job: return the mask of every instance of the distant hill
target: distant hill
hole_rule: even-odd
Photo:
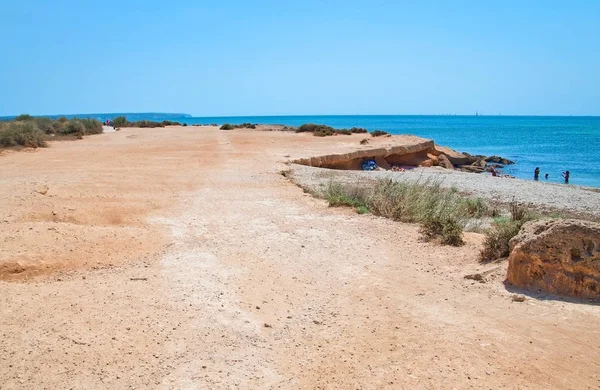
[[[63,116],[70,118],[93,118],[101,120],[108,118],[114,118],[118,116],[124,116],[133,121],[142,120],[169,120],[173,118],[190,118],[191,114],[175,113],[90,113],[88,114],[64,114],[42,115],[33,115],[38,116],[56,118]],[[17,115],[11,116],[0,116],[0,120],[9,120],[14,119]]]

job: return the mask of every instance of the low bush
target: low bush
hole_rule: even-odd
[[[244,129],[242,128],[256,129],[256,125],[251,123],[244,123],[232,125],[232,124],[227,123],[223,125],[222,125],[220,129],[223,130]]]
[[[489,209],[487,203],[483,199],[479,198],[465,198],[465,206],[469,215],[474,218],[480,218],[488,214]]]
[[[160,122],[158,122],[147,120],[142,120],[140,121],[133,122],[129,124],[129,127],[148,128],[166,127]],[[113,123],[114,125],[114,120]]]
[[[351,207],[360,208],[368,210],[369,209],[367,204],[369,196],[367,191],[357,186],[345,186],[339,183],[330,182],[323,193],[324,197],[328,202],[331,207],[349,206]]]
[[[340,129],[342,130],[334,130],[334,133],[337,134],[347,135],[351,135],[353,133],[349,130],[345,129]]]
[[[119,116],[113,119],[113,125],[115,128],[120,127],[126,127],[130,124],[125,116]]]
[[[360,142],[361,145],[365,145],[369,143],[369,140],[367,139],[362,139]]]
[[[34,118],[34,117],[28,114],[22,114],[18,116],[13,120],[18,121],[26,121],[33,120]]]
[[[486,262],[493,261],[497,259],[507,257],[510,253],[509,242],[520,230],[523,224],[523,222],[505,218],[497,218],[492,224],[491,228],[486,231],[483,246],[483,248],[480,253],[480,262]]]
[[[462,226],[455,219],[449,218],[441,218],[433,217],[422,222],[420,231],[426,240],[432,240],[439,239],[440,243],[444,245],[460,246],[464,244],[462,237]]]
[[[483,247],[480,253],[480,262],[488,262],[509,256],[510,252],[509,241],[518,234],[524,223],[534,219],[534,215],[524,206],[513,200],[509,205],[509,209],[511,214],[510,218],[501,217],[495,218],[491,228],[486,231]]]
[[[379,130],[375,130],[371,132],[371,136],[375,137],[389,135],[389,133],[384,131]]]
[[[364,129],[358,128],[355,127],[351,129],[335,129],[329,126],[320,124],[314,124],[304,124],[297,128],[296,128],[295,132],[298,133],[308,132],[313,133],[314,136],[325,137],[323,136],[344,135],[350,135],[356,133],[361,133],[368,132]]]
[[[74,120],[70,120],[66,125],[60,129],[60,134],[65,135],[81,135],[85,134],[86,128],[83,122],[79,120],[75,119]]]
[[[372,214],[389,218],[394,220],[421,224],[421,232],[426,240],[439,240],[441,244],[458,246],[463,244],[462,233],[464,225],[469,218],[469,214],[465,199],[454,189],[443,188],[440,181],[427,180],[416,182],[395,182],[391,180],[382,180],[367,188],[356,185],[348,185],[330,182],[321,195],[328,201],[330,206],[350,206],[362,211],[368,210]]]
[[[13,147],[17,146],[32,147],[34,148],[47,146],[45,133],[39,129],[35,122],[31,120],[25,121],[15,121],[4,124],[0,124],[0,146],[5,147]]]
[[[79,120],[83,125],[85,129],[83,133],[87,135],[92,134],[100,134],[103,132],[103,128],[101,123],[97,120],[89,118],[85,118]]]
[[[243,124],[235,125],[234,124],[234,128],[243,128],[256,129],[256,125],[255,125],[251,123],[241,123]]]
[[[30,147],[40,147],[47,146],[46,143],[50,136],[60,135],[65,136],[75,136],[80,139],[85,135],[103,133],[102,124],[97,120],[88,118],[84,119],[74,119],[70,120],[64,117],[55,120],[47,117],[33,117],[25,115],[21,115],[19,120],[10,121],[0,124],[0,147],[7,147],[21,146]]]
[[[143,120],[131,122],[124,116],[118,116],[113,119],[113,127],[118,128],[127,127],[150,128],[155,128],[169,126],[182,125],[178,122],[170,121],[166,120],[159,122],[148,120]]]
[[[296,129],[296,133],[309,132],[313,133],[318,132],[324,132],[329,131],[333,132],[334,130],[332,127],[324,125],[315,124],[309,123],[311,124],[304,124],[300,126]]]
[[[163,127],[168,126],[181,126],[182,124],[180,122],[164,120],[161,123]]]
[[[335,134],[333,130],[327,129],[319,129],[321,130],[316,130],[313,134],[314,136],[323,137],[327,136],[331,136]]]
[[[354,134],[363,133],[368,133],[368,130],[363,128],[352,127],[349,131]]]
[[[46,134],[54,134],[56,133],[56,129],[60,127],[61,123],[50,118],[46,117],[39,117],[34,119],[35,122],[39,129]]]

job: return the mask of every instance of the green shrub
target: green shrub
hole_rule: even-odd
[[[455,219],[432,216],[432,217],[422,222],[420,231],[426,240],[434,240],[439,239],[440,243],[444,245],[460,246],[464,244],[462,237],[462,227]]]
[[[182,123],[184,124],[181,126],[186,127],[188,126],[187,123]]]
[[[480,262],[486,262],[493,261],[497,259],[506,257],[510,254],[509,241],[518,234],[524,222],[522,221],[515,221],[511,219],[503,219],[499,218],[494,221],[491,228],[486,231],[483,246],[483,248],[480,253]]]
[[[389,133],[384,131],[379,130],[375,130],[371,132],[371,136],[376,137],[380,136],[389,135]]]
[[[368,207],[361,205],[356,207],[356,210],[358,214],[365,214],[369,213],[369,211]]]
[[[234,128],[231,124],[227,123],[223,124],[220,128],[220,130],[233,130]]]
[[[148,120],[143,120],[131,123],[130,122],[130,127],[148,128],[152,128],[165,127],[162,123]],[[114,125],[114,120],[113,123]]]
[[[255,125],[251,123],[244,123],[237,125],[233,125],[234,128],[243,128],[256,129],[256,125]]]
[[[350,186],[344,186],[340,183],[330,182],[323,192],[324,197],[328,202],[330,207],[334,207],[347,206],[364,209],[368,209],[368,195],[367,191],[357,186],[352,187]]]
[[[33,120],[34,118],[34,117],[28,114],[22,114],[18,116],[13,120],[18,121],[26,121]]]
[[[66,125],[69,122],[63,122],[59,120],[57,120],[52,122],[52,134],[59,134],[63,133],[63,130]]]
[[[180,122],[164,120],[161,123],[163,127],[166,126],[181,126],[181,124]],[[184,126],[187,126],[185,123]]]
[[[486,262],[493,261],[497,259],[509,256],[510,252],[509,241],[518,234],[522,226],[528,221],[534,219],[534,215],[524,206],[513,200],[509,205],[509,209],[511,214],[511,218],[496,218],[490,229],[485,234],[484,246],[480,253],[480,262]]]
[[[16,121],[0,125],[0,146],[5,147],[12,147],[17,146],[32,147],[34,148],[47,146],[45,133],[38,128],[34,121]]]
[[[315,124],[309,123],[311,124],[304,124],[297,128],[296,131],[298,133],[306,132],[317,133],[315,132],[324,133],[329,133],[333,134],[335,130],[331,127],[326,125],[319,124]]]
[[[369,143],[369,140],[367,139],[362,139],[360,142],[361,145],[365,145]]]
[[[61,133],[59,134],[68,135],[81,135],[85,134],[86,128],[84,124],[81,120],[75,119],[68,121],[65,126],[61,129]]]
[[[465,206],[469,215],[470,216],[476,218],[480,218],[484,216],[488,213],[488,208],[487,204],[483,199],[479,198],[465,198]]]
[[[328,201],[330,206],[350,206],[362,210],[367,210],[375,215],[386,217],[394,220],[421,224],[421,232],[426,240],[439,240],[441,244],[458,246],[463,244],[462,233],[463,227],[470,216],[465,199],[454,189],[443,188],[440,181],[426,180],[418,182],[395,182],[391,180],[380,180],[374,185],[368,187],[330,182],[321,195]]]
[[[342,130],[336,130],[335,129],[334,134],[351,135],[353,133],[349,130],[345,129],[340,129]]]
[[[129,123],[126,117],[124,116],[119,116],[113,119],[113,124],[115,128],[118,127],[128,127]]]
[[[39,129],[46,134],[55,134],[56,132],[54,125],[56,123],[60,126],[60,122],[55,121],[50,118],[46,117],[39,117],[34,119],[35,122]]]
[[[350,132],[354,134],[361,133],[368,133],[368,130],[363,128],[352,127],[350,130]]]
[[[328,129],[319,129],[321,130],[317,130],[312,134],[315,136],[321,137],[330,136],[334,135],[334,132],[332,130]]]
[[[101,122],[95,119],[89,118],[84,118],[86,119],[82,119],[78,120],[84,125],[85,131],[84,129],[84,134],[99,134],[103,132],[103,127]]]

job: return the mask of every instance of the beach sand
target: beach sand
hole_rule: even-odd
[[[506,264],[482,266],[476,260],[483,236],[468,232],[465,247],[445,247],[419,241],[418,226],[355,213],[349,209],[333,208],[307,194],[281,174],[294,159],[358,149],[361,135],[320,138],[307,134],[234,130],[190,126],[152,129],[129,129],[84,138],[80,141],[52,143],[50,148],[3,154],[0,177],[0,388],[391,388],[597,388],[600,384],[600,309],[595,304],[533,296],[515,303],[502,283]],[[463,278],[474,272],[485,272],[487,284]],[[370,147],[402,141],[402,137],[373,140]],[[314,177],[317,168],[293,166],[293,170]],[[472,174],[459,180],[478,182],[482,177]]]

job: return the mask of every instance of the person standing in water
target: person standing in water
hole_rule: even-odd
[[[548,180],[549,175],[547,172],[545,175],[545,179]]]
[[[568,170],[562,173],[563,178],[564,176],[565,184],[567,184],[569,183],[570,172]]]
[[[538,181],[537,180],[539,179],[539,175],[540,171],[539,167],[536,167],[534,171],[534,180]]]

